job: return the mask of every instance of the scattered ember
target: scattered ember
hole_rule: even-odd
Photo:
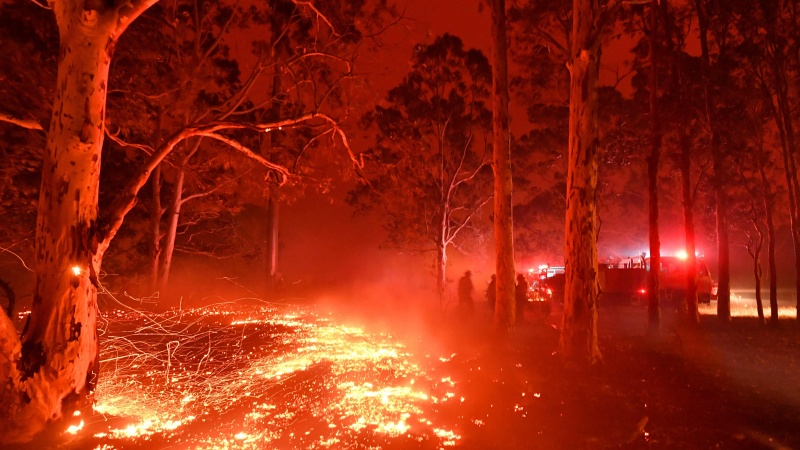
[[[338,325],[307,307],[266,304],[251,305],[227,304],[200,309],[168,312],[157,314],[118,310],[106,314],[102,334],[101,362],[104,371],[95,393],[94,416],[77,417],[65,432],[91,442],[97,448],[120,448],[132,445],[207,449],[290,448],[373,447],[408,442],[417,447],[440,448],[455,445],[461,438],[451,424],[433,423],[428,413],[435,410],[435,403],[459,397],[457,383],[447,377],[428,375],[404,346],[387,334],[369,333],[362,329]]]

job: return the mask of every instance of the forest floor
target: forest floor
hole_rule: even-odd
[[[753,317],[735,317],[727,324],[705,314],[697,328],[683,325],[674,311],[664,309],[659,333],[649,333],[645,306],[603,307],[598,318],[602,363],[586,367],[564,364],[558,353],[560,314],[556,309],[547,318],[529,316],[510,337],[497,337],[492,330],[490,310],[480,303],[471,318],[463,321],[436,311],[419,312],[411,304],[364,302],[325,304],[304,299],[281,302],[230,302],[189,310],[136,311],[131,308],[105,310],[101,359],[105,361],[93,411],[72,419],[73,432],[62,423],[54,435],[17,449],[304,449],[309,448],[462,449],[800,449],[800,330],[794,318],[783,318],[778,327],[760,326]]]
[[[755,317],[735,317],[725,324],[714,316],[701,315],[701,324],[694,328],[681,323],[676,311],[662,311],[660,331],[654,335],[648,333],[646,306],[602,307],[599,322],[599,337],[603,362],[589,368],[564,365],[557,353],[560,317],[557,311],[545,320],[521,324],[511,342],[495,343],[488,327],[489,311],[478,311],[478,327],[473,324],[458,331],[442,331],[456,355],[450,360],[450,371],[463,379],[466,410],[459,408],[452,413],[479,418],[464,432],[459,448],[582,449],[609,448],[640,449],[800,449],[800,329],[794,319],[783,319],[778,327],[759,326]]]

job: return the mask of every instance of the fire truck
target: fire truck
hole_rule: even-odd
[[[639,256],[600,263],[598,276],[601,290],[601,303],[612,304],[645,304],[647,297],[647,274],[650,269],[650,258]],[[685,299],[687,260],[678,256],[661,256],[659,280],[661,298],[664,302],[676,304]],[[530,280],[531,300],[552,300],[562,303],[564,294],[564,267],[543,266],[533,280]],[[708,267],[703,258],[697,258],[696,262],[697,272],[697,293],[699,303],[708,303],[717,296],[717,284],[712,278]]]
[[[628,258],[599,265],[599,277],[601,292],[601,301],[616,302],[645,303],[647,296],[647,272],[651,270],[650,259],[642,256],[632,258]],[[677,304],[683,300],[686,294],[687,264],[687,259],[679,256],[661,256],[659,275],[659,287],[661,300],[667,303]],[[696,261],[698,302],[707,303],[716,298],[717,284],[712,278],[708,267],[703,258],[698,257]]]

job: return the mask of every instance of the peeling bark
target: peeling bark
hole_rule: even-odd
[[[90,5],[75,1],[51,1],[60,33],[60,46],[56,92],[43,165],[35,241],[36,283],[34,298],[25,335],[20,340],[8,316],[0,312],[0,375],[4,381],[1,395],[4,407],[0,413],[0,445],[30,441],[48,425],[81,406],[94,387],[98,370],[97,303],[98,276],[104,248],[97,244],[104,239],[106,227],[97,219],[100,165],[108,72],[116,39],[130,21],[156,0],[142,2],[134,1],[117,10],[100,3]]]
[[[499,331],[507,332],[513,329],[518,312],[515,305],[515,276],[513,242],[512,199],[513,185],[511,171],[508,75],[505,0],[492,0],[492,64],[493,86],[493,136],[494,204],[494,231],[496,251],[496,300],[494,322],[494,328]]]
[[[573,0],[573,43],[571,63],[569,149],[567,183],[567,206],[565,236],[565,294],[563,318],[559,347],[562,357],[568,360],[592,364],[601,360],[597,331],[599,287],[598,281],[597,232],[597,210],[596,203],[598,168],[597,89],[600,61],[600,44],[597,32],[600,10],[597,0]]]
[[[92,390],[98,369],[96,277],[102,257],[96,246],[99,230],[97,212],[106,84],[110,62],[106,46],[113,24],[94,19],[94,27],[73,17],[69,23],[59,22],[62,32],[62,48],[58,74],[58,86],[43,168],[36,231],[36,287],[27,333],[23,338],[20,354],[15,355],[17,372],[14,387],[22,399],[11,406],[8,416],[3,418],[2,438],[4,442],[27,441],[42,429],[47,421],[61,418],[65,401],[69,396],[85,397]]]

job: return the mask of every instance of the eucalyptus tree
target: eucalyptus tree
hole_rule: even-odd
[[[494,227],[496,263],[496,300],[494,324],[496,330],[511,330],[517,321],[517,315],[523,315],[525,311],[517,311],[515,302],[514,235],[512,207],[513,178],[512,173],[510,119],[509,106],[510,101],[509,88],[506,6],[505,0],[491,0],[492,70],[492,123],[493,137],[492,141],[493,155],[492,166],[494,174]]]
[[[617,9],[620,2],[612,0],[604,4],[596,0],[574,0],[572,16],[573,22],[569,63],[570,75],[570,124],[567,180],[566,185],[567,206],[565,236],[565,300],[559,348],[565,358],[592,364],[598,362],[602,358],[598,342],[597,327],[599,290],[597,244],[597,211],[596,207],[599,139],[597,117],[598,106],[597,89],[599,78],[601,38],[604,29]]]
[[[377,133],[376,142],[366,153],[365,175],[370,183],[350,192],[349,201],[358,208],[378,208],[384,215],[388,246],[414,252],[434,252],[436,264],[436,289],[440,302],[444,302],[448,249],[453,248],[467,251],[471,240],[481,240],[485,232],[484,207],[492,198],[490,160],[491,112],[487,107],[491,83],[491,70],[487,59],[479,50],[464,49],[461,39],[445,33],[428,45],[417,44],[411,59],[411,69],[399,85],[390,90],[386,99],[363,119],[365,126],[374,127]]]
[[[240,101],[220,105],[221,114],[201,118],[176,131],[159,143],[126,184],[101,211],[99,201],[102,150],[107,126],[107,101],[112,55],[124,33],[157,0],[134,0],[122,3],[75,0],[51,0],[41,12],[54,15],[59,37],[58,68],[43,161],[35,239],[36,285],[32,307],[22,338],[6,313],[0,314],[0,379],[4,380],[0,396],[4,405],[0,430],[0,443],[28,442],[48,424],[69,415],[87,401],[99,374],[97,319],[97,295],[102,286],[98,276],[105,253],[128,213],[136,203],[138,193],[158,164],[184,140],[196,138],[216,140],[258,162],[283,182],[292,175],[286,166],[268,160],[247,146],[240,133],[267,133],[277,129],[311,126],[335,139],[349,154],[353,163],[359,163],[336,119],[323,112],[308,110],[299,111],[291,117],[256,121],[251,111],[242,111],[246,120],[234,121],[224,114],[238,111],[247,103]],[[321,12],[311,2],[296,2],[318,20],[322,28],[329,26]]]

